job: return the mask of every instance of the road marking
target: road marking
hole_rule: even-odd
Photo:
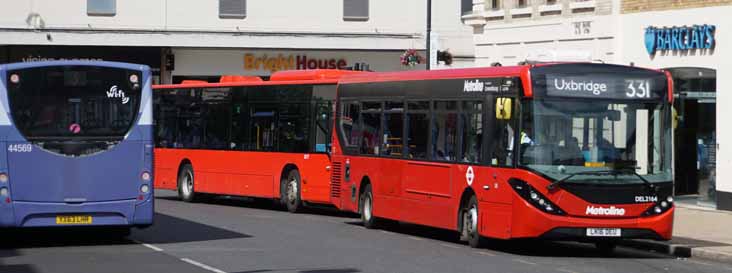
[[[558,270],[557,268],[557,271],[569,273],[578,273],[578,272],[570,270],[564,269],[559,268]]]
[[[424,241],[424,239],[412,236],[408,236],[407,238],[414,240],[420,241]]]
[[[531,262],[521,259],[513,259],[513,261],[530,265],[538,265],[535,263]]]
[[[488,252],[478,251],[480,252],[476,252],[481,255],[494,257],[497,255]]]
[[[134,242],[135,242],[153,250],[158,252],[162,252],[164,250],[160,248],[150,244],[144,243],[140,241],[134,240]]]
[[[181,258],[181,260],[185,262],[196,266],[209,271],[217,273],[226,273],[226,272],[221,270],[202,263],[196,261],[191,259],[185,258]]]
[[[445,243],[441,244],[443,246],[455,249],[459,249],[460,247],[448,244],[443,244]]]

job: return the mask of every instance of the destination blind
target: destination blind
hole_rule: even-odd
[[[587,98],[649,100],[663,98],[665,84],[662,78],[654,77],[628,77],[609,74],[584,74],[580,75],[576,74],[572,75],[558,74],[546,74],[546,95],[552,97],[574,97]]]

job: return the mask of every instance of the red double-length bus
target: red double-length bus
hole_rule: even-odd
[[[337,81],[342,75],[365,72],[330,70],[311,70],[307,71],[286,71],[274,73],[267,82],[255,77],[222,77],[222,83],[183,82],[183,84],[154,86],[156,131],[156,140],[154,172],[156,189],[176,190],[183,201],[194,201],[202,195],[222,195],[254,197],[280,200],[290,211],[295,212],[303,206],[303,202],[317,204],[330,204],[330,162],[329,158],[333,108]]]
[[[389,219],[458,231],[462,240],[475,247],[481,246],[487,237],[504,239],[519,238],[537,238],[594,242],[602,250],[612,250],[619,238],[671,239],[673,218],[671,114],[672,86],[670,76],[662,71],[615,65],[588,63],[566,63],[414,72],[374,73],[345,77],[339,82],[335,130],[333,136],[331,197],[339,209],[361,213],[362,222],[368,229],[377,226],[381,220]]]

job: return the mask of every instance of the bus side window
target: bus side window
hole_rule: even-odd
[[[395,157],[401,157],[403,153],[403,121],[404,104],[400,101],[388,101],[385,103],[384,120],[383,145],[380,151],[380,155]]]
[[[460,161],[471,163],[478,163],[482,162],[482,157],[481,153],[482,149],[483,129],[483,101],[464,101],[462,106],[461,119],[461,131],[462,157]]]
[[[347,146],[354,147],[359,147],[359,136],[361,135],[360,122],[360,105],[358,102],[348,101],[343,101],[341,107],[340,124],[344,139],[346,143],[343,143]]]
[[[360,153],[366,155],[379,155],[379,149],[381,141],[381,131],[382,121],[381,123],[382,109],[381,102],[363,102],[362,105],[363,110],[361,115],[362,121],[362,133],[360,143]]]
[[[202,99],[204,106],[203,116],[205,120],[204,139],[204,147],[210,149],[229,149],[229,130],[231,103],[230,97],[231,95],[231,88],[209,88],[203,90]]]
[[[458,122],[457,101],[435,101],[434,105],[432,130],[431,134],[432,144],[432,149],[431,154],[432,160],[445,161],[455,161],[457,154],[457,140]]]
[[[408,159],[428,159],[428,146],[430,122],[429,110],[430,110],[430,101],[416,101],[408,103],[407,126],[408,126],[407,143]]]
[[[231,111],[232,115],[231,130],[231,138],[230,149],[234,150],[245,151],[252,150],[252,145],[250,136],[251,132],[250,121],[250,110],[247,98],[247,88],[241,87],[234,87],[232,90],[232,107]]]

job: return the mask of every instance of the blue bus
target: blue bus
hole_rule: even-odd
[[[102,226],[127,236],[132,226],[143,227],[152,225],[154,210],[153,185],[153,149],[151,72],[148,66],[123,63],[95,61],[51,61],[0,65],[0,227]]]

